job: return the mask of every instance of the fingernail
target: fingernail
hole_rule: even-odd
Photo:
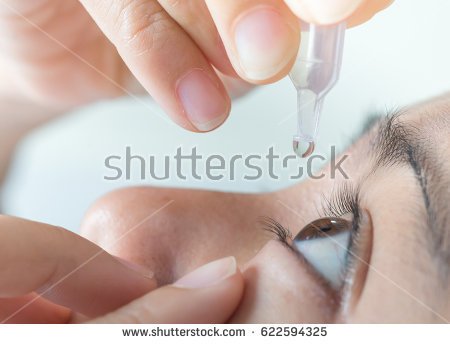
[[[143,266],[126,260],[120,257],[116,256],[114,256],[121,264],[134,271],[150,279],[154,279],[154,273],[147,268]]]
[[[211,286],[218,283],[235,274],[237,270],[237,265],[236,261],[234,257],[227,257],[214,261],[203,266],[183,277],[174,284],[174,286],[184,288],[203,288]]]
[[[235,28],[235,43],[241,67],[247,78],[251,80],[266,80],[278,74],[293,58],[297,51],[297,47],[295,47],[295,31],[286,21],[276,9],[265,6],[263,7],[259,6],[239,18]]]
[[[309,12],[314,21],[319,24],[333,24],[343,20],[350,16],[361,4],[364,0],[338,0],[340,1],[332,0],[307,0],[303,2],[307,12]]]
[[[230,102],[228,96],[219,88],[203,70],[199,69],[194,69],[186,74],[178,81],[177,90],[178,95],[188,118],[193,125],[200,131],[210,131],[222,124],[228,115]]]

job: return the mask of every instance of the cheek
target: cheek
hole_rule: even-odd
[[[333,320],[335,306],[331,292],[320,284],[308,271],[306,266],[300,262],[298,258],[279,243],[270,241],[246,266],[243,272],[246,282],[246,287],[244,297],[239,308],[231,320],[234,323],[327,323]]]

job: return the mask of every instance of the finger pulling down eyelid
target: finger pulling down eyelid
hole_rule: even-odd
[[[238,322],[242,320],[251,318],[253,322],[283,322],[290,323],[294,322],[323,323],[332,321],[338,305],[335,291],[330,288],[318,278],[316,274],[312,273],[307,263],[299,259],[293,251],[288,249],[280,242],[273,240],[266,244],[256,256],[246,264],[243,270],[246,285],[245,294],[240,308],[232,322]],[[279,314],[274,315],[273,308],[283,309],[283,319],[279,319]]]

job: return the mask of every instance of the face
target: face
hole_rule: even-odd
[[[208,261],[231,255],[237,258],[246,280],[246,288],[242,302],[230,321],[241,323],[416,322],[448,322],[450,318],[450,207],[450,162],[446,157],[450,157],[450,95],[415,107],[376,122],[345,154],[349,156],[343,164],[348,180],[342,174],[333,179],[331,167],[324,172],[325,177],[319,180],[310,180],[285,190],[270,194],[248,195],[187,190],[136,188],[117,191],[101,199],[87,214],[82,230],[83,234],[112,253],[152,269],[159,285],[168,284]]]

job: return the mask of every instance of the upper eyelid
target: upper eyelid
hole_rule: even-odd
[[[360,231],[361,213],[360,194],[361,192],[362,182],[355,185],[349,183],[345,183],[341,185],[336,189],[329,198],[324,198],[326,203],[322,205],[322,211],[327,216],[332,216],[341,217],[347,213],[351,213],[353,215],[351,236],[348,247],[346,248],[348,252],[347,255],[348,258],[346,263],[345,272],[348,275],[351,269],[356,263],[357,258],[355,256],[353,248],[356,246],[356,251],[360,250],[358,239]],[[347,281],[347,275],[345,279]]]
[[[357,185],[347,182],[339,185],[337,189],[332,192],[330,196],[323,195],[322,198],[321,210],[324,216],[331,216],[338,217],[342,216],[346,213],[351,212],[355,210],[354,206],[359,203],[361,186],[360,182]]]
[[[348,183],[345,183],[340,186],[330,197],[322,196],[322,200],[321,209],[318,214],[318,218],[325,217],[341,217],[347,213],[352,213],[353,217],[354,226],[353,230],[356,230],[360,218],[359,211],[360,207],[359,203],[360,185],[354,186]],[[293,233],[279,222],[272,218],[266,216],[262,216],[257,220],[262,227],[262,229],[270,233],[274,234],[279,241],[290,246],[290,242],[293,238]]]
[[[321,213],[318,214],[319,217],[341,217],[350,212],[353,216],[353,231],[357,231],[359,227],[360,217],[360,196],[362,183],[352,184],[347,182],[339,186],[337,190],[333,192],[329,197],[323,196],[322,198]]]

